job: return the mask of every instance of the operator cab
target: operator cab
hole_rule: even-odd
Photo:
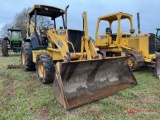
[[[31,35],[30,30],[30,28],[28,28],[28,32],[29,36],[32,36],[29,38],[27,38],[31,41],[33,49],[46,49],[48,45],[47,30],[51,28],[54,29],[56,29],[56,18],[61,17],[62,17],[63,24],[63,28],[65,28],[64,16],[65,12],[65,11],[59,8],[53,6],[41,5],[34,5],[34,7],[28,12],[29,14],[29,26],[34,15],[34,33],[35,34]],[[53,19],[53,24],[50,24],[45,27],[39,28],[41,27],[37,25],[37,16],[41,16],[50,17],[52,21]]]
[[[34,36],[30,37],[29,40],[30,40],[32,44],[32,48],[33,50],[42,49],[46,49],[46,48],[51,45],[48,45],[49,41],[48,43],[47,31],[50,29],[53,29],[55,34],[56,33],[59,37],[60,36],[69,41],[73,44],[74,47],[76,52],[80,52],[81,50],[81,37],[84,36],[84,31],[78,30],[67,29],[67,10],[69,6],[67,6],[65,10],[63,10],[59,8],[51,6],[43,5],[35,5],[29,12],[29,25],[34,15],[34,26],[37,26],[37,17],[38,15],[48,17],[50,17],[52,21],[53,19],[53,24],[49,25],[45,28],[41,28],[39,32],[37,29],[37,27],[34,27]],[[59,20],[61,16],[61,18],[62,22],[57,22],[57,23],[61,23],[63,24],[58,27],[56,26],[56,20]],[[69,51],[72,52],[73,52],[73,49],[71,45],[69,43]],[[57,46],[53,43],[52,42],[52,47],[55,48],[57,48]],[[29,37],[30,36],[31,36],[30,32],[30,28],[28,28]]]
[[[22,36],[22,30],[16,29],[11,28],[13,29],[8,29],[9,34],[10,32],[10,37],[13,38],[21,38]]]
[[[119,38],[123,38],[130,37],[132,33],[133,35],[135,30],[133,29],[132,20],[132,15],[121,12],[119,12],[117,13],[111,14],[104,16],[98,18],[97,26],[96,31],[95,38],[96,42],[96,46],[99,47],[103,47],[103,48],[109,45],[109,44],[113,44],[114,42],[118,41]],[[121,21],[125,19],[126,20],[128,19],[130,23],[130,30],[129,32],[125,32],[121,31],[121,23],[125,21]],[[106,27],[104,26],[108,26],[109,27],[105,28],[105,34],[101,33],[103,34],[99,33],[103,30],[100,28]],[[116,29],[114,27],[113,23],[117,25],[118,25],[117,30],[117,31],[113,33]]]

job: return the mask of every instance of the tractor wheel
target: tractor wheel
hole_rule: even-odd
[[[54,66],[54,62],[53,62],[51,57],[49,55],[45,54],[41,54],[37,56],[36,61],[36,70],[38,78],[43,84],[49,83],[53,82],[54,78],[55,71]]]
[[[8,56],[8,47],[7,40],[2,40],[1,44],[2,48],[2,56],[6,56],[4,57]]]
[[[155,74],[159,79],[160,77],[160,53],[158,52],[156,52],[156,58],[155,67],[154,72],[155,70]]]
[[[133,69],[133,71],[136,70],[137,70],[137,62],[135,57],[134,56],[130,56],[128,60],[127,59],[128,64],[132,71]]]
[[[22,46],[21,53],[21,61],[22,69],[25,71],[34,71],[35,69],[35,64],[32,60],[32,52],[31,43],[29,42],[24,42]]]
[[[100,59],[104,59],[104,55],[101,51],[97,51],[98,57]]]

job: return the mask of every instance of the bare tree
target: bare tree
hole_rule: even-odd
[[[13,25],[14,23],[15,28],[21,29],[22,31],[22,36],[25,37],[26,32],[26,28],[25,21],[29,16],[28,15],[28,11],[32,8],[24,8],[22,11],[16,14],[14,20]]]
[[[28,7],[30,8],[25,8],[20,12],[16,14],[14,19],[12,23],[8,24],[6,24],[2,27],[1,32],[2,36],[7,36],[9,35],[7,31],[8,28],[12,28],[12,27],[17,29],[21,29],[22,31],[22,37],[25,37],[26,35],[26,23],[25,23],[27,18],[29,18],[28,11],[32,8]],[[37,26],[41,29],[43,27],[49,27],[47,26],[51,25],[52,22],[51,21],[49,18],[50,17],[41,16],[37,16]],[[34,21],[34,17],[33,16],[32,21]]]
[[[13,24],[9,23],[8,23],[4,25],[1,30],[1,36],[4,37],[8,37],[9,35],[8,29],[13,27]]]
[[[22,30],[22,36],[24,37],[26,33],[26,27],[25,23],[26,19],[30,18],[29,17],[28,12],[31,8],[26,8],[24,9],[20,12],[21,13],[16,14],[14,22],[15,27]],[[41,30],[42,27],[46,27],[51,24],[51,20],[47,17],[43,16],[37,16],[37,25]],[[34,21],[34,17],[33,16],[32,21]]]
[[[50,25],[52,25],[52,22],[49,17],[41,16],[37,16],[37,24],[39,28],[48,27]]]

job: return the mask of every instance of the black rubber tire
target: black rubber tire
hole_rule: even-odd
[[[98,59],[105,59],[104,55],[101,51],[97,51],[98,57]]]
[[[44,53],[39,55],[38,55],[36,59],[36,69],[37,75],[39,80],[44,84],[50,83],[54,81],[55,72],[54,63],[52,60],[52,58],[48,55]],[[39,65],[40,63],[42,68],[43,66],[43,70],[41,71],[42,73],[40,74],[40,69]]]
[[[8,57],[8,47],[7,40],[2,40],[1,44],[2,48],[2,56],[6,57],[7,55]]]
[[[32,60],[32,50],[31,43],[29,42],[25,42],[22,44],[21,55],[21,61],[22,69],[25,71],[35,71],[36,69],[35,68],[35,64]]]
[[[154,71],[156,76],[159,78],[160,78],[160,53],[158,52],[156,52],[156,59]]]

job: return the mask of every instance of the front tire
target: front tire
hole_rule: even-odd
[[[44,53],[39,55],[38,55],[36,59],[36,69],[37,75],[39,80],[44,84],[50,83],[54,81],[54,75],[55,73],[54,64],[51,57],[48,55]]]

